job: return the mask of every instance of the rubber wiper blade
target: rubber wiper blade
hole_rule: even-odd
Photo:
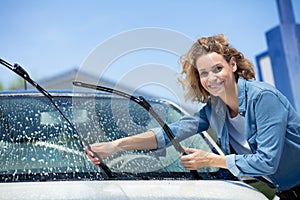
[[[50,93],[49,93],[37,83],[33,80],[30,77],[26,70],[21,67],[20,65],[16,64],[12,65],[9,63],[0,58],[0,63],[21,77],[33,86],[41,93],[50,100],[51,103],[60,114],[66,121],[70,126],[74,132],[78,135],[80,139],[83,144],[83,146],[86,146],[90,151],[91,149],[91,148],[88,142],[84,139],[71,122],[66,116],[59,108],[56,104],[55,105],[54,99]],[[94,156],[98,158],[100,162],[100,164],[98,166],[102,169],[104,173],[107,178],[113,178],[113,176],[111,171],[109,168],[102,160],[98,155],[94,153]]]
[[[142,96],[136,97],[121,91],[106,87],[98,85],[91,84],[78,81],[73,81],[73,85],[86,88],[98,90],[118,95],[129,99],[132,100],[141,106],[149,112],[155,119],[163,129],[166,133],[172,144],[176,150],[180,153],[184,155],[187,155],[183,148],[177,140],[169,127],[154,110],[148,101],[144,98]],[[201,179],[201,178],[198,173],[197,170],[190,170],[191,173],[194,179]]]

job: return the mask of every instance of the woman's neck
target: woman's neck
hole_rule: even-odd
[[[230,116],[233,117],[237,116],[239,108],[238,107],[238,93],[237,84],[233,84],[235,85],[228,91],[227,90],[225,96],[221,97],[221,98],[227,106],[229,110]]]

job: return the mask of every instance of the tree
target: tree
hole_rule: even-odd
[[[23,89],[24,87],[24,79],[20,77],[18,77],[12,81],[9,86],[9,90]]]

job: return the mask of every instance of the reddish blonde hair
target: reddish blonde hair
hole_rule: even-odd
[[[243,54],[231,46],[223,34],[219,34],[211,37],[201,37],[195,42],[187,53],[181,56],[180,61],[182,66],[182,70],[179,76],[178,80],[182,85],[185,91],[185,95],[186,99],[190,99],[195,102],[207,103],[210,102],[210,95],[204,88],[201,84],[199,74],[196,66],[196,62],[199,57],[210,53],[215,52],[223,56],[228,63],[233,56],[235,58],[237,65],[237,69],[234,73],[237,81],[239,77],[243,77],[247,80],[251,79],[255,79],[255,73],[253,65]]]

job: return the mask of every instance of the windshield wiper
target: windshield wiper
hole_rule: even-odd
[[[137,97],[133,96],[121,91],[115,90],[111,88],[105,87],[103,86],[90,84],[77,81],[73,81],[73,85],[86,88],[98,90],[118,95],[134,101],[148,111],[155,119],[163,129],[166,133],[172,144],[178,152],[184,155],[187,155],[183,148],[177,140],[169,127],[154,110],[150,104],[150,103],[146,101],[146,99],[141,96]],[[194,179],[201,179],[201,178],[196,170],[190,170],[191,173]]]
[[[53,96],[49,93],[43,88],[33,80],[31,79],[29,75],[20,65],[16,64],[12,65],[9,63],[0,58],[0,63],[21,77],[33,86],[46,97],[47,97],[55,108],[67,122],[75,133],[79,136],[80,139],[84,146],[86,146],[90,151],[91,149],[91,148],[89,144],[78,132],[74,126],[66,116],[59,108],[55,103],[54,100]],[[100,164],[98,166],[103,170],[104,174],[107,178],[113,178],[112,172],[111,171],[108,167],[97,154],[94,153],[94,156],[98,158],[100,162]]]

